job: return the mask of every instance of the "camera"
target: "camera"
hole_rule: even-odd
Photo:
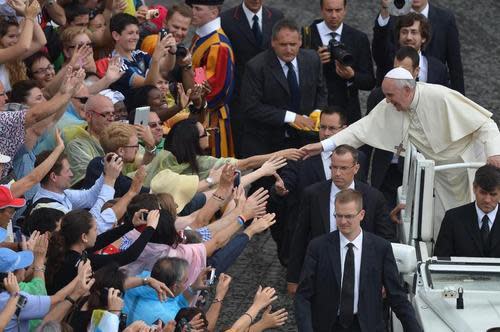
[[[146,16],[146,20],[150,20],[159,17],[159,13],[160,14],[158,9],[151,9],[147,11]]]
[[[335,60],[339,61],[342,65],[347,66],[352,66],[354,63],[354,58],[351,53],[347,50],[345,45],[342,43],[333,38],[329,41],[328,48],[329,53],[330,51],[331,57],[331,63]]]
[[[176,57],[181,58],[181,59],[186,57],[188,53],[188,49],[182,44],[181,43],[177,45]]]

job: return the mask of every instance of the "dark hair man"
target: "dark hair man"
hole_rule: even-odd
[[[500,238],[500,215],[498,211],[500,196],[500,168],[490,165],[486,165],[481,167],[477,170],[473,184],[473,189],[475,196],[475,201],[469,204],[463,205],[447,211],[442,222],[437,239],[434,251],[434,255],[444,257],[456,256],[475,257],[500,257],[500,246],[498,246]]]

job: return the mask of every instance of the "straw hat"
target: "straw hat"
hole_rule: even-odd
[[[180,213],[184,208],[192,199],[195,195],[197,191],[199,180],[198,175],[184,175],[178,174],[168,169],[165,169],[153,177],[150,187],[153,193],[166,193],[171,194],[177,206],[177,213]]]

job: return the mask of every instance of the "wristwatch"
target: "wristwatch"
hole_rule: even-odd
[[[214,178],[208,177],[207,176],[206,181],[208,184],[209,188],[212,188],[213,187],[215,183],[213,179]]]

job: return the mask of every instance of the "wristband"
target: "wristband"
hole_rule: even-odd
[[[244,225],[246,221],[246,219],[241,215],[240,214],[237,218],[237,220],[240,225]]]
[[[214,193],[212,195],[214,198],[215,199],[219,201],[223,202],[226,200],[221,196],[218,195]]]
[[[34,271],[39,272],[45,272],[46,269],[45,266],[41,266],[41,267],[34,266]]]
[[[154,154],[156,152],[157,148],[157,146],[154,146],[153,149],[149,150],[145,149],[147,150],[145,151],[151,154]]]
[[[214,298],[215,299],[211,302],[214,303],[221,303],[224,301],[222,299]]]
[[[142,279],[142,284],[144,285],[148,285],[149,277],[146,277]]]
[[[65,300],[71,303],[73,307],[76,303],[75,299],[74,301],[69,295],[65,297]]]
[[[246,312],[242,315],[247,315],[250,319],[252,325],[253,322],[253,317],[248,313]]]

